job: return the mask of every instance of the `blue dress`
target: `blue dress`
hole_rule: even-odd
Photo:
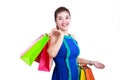
[[[66,36],[65,34],[63,41],[63,42],[59,51],[56,57],[54,58],[53,59],[55,63],[55,66],[52,77],[52,80],[79,80],[79,72],[77,62],[76,60],[80,52],[79,47],[75,39],[73,39],[73,37],[69,35],[70,36]]]

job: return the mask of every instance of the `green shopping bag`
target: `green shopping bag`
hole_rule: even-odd
[[[28,50],[24,52],[22,56],[20,58],[26,63],[30,66],[32,65],[32,64],[40,53],[46,44],[49,40],[49,36],[46,34],[43,35],[38,39],[37,40]]]

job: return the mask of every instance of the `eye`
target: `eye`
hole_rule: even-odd
[[[68,16],[66,16],[66,19],[70,19],[70,17]]]
[[[58,18],[58,20],[62,20],[62,18]]]
[[[62,17],[57,17],[58,20],[62,20]]]
[[[69,19],[69,17],[66,17],[66,19]]]

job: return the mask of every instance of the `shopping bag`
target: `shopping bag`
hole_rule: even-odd
[[[39,63],[38,70],[43,71],[48,71],[49,72],[52,66],[52,57],[51,59],[48,53],[47,54],[47,49],[49,45],[49,41],[48,41],[44,48],[43,48],[41,52],[37,58],[36,62],[37,60],[37,63],[39,59]]]
[[[86,76],[86,79],[89,80],[95,80],[92,70],[90,67],[86,66],[85,72]]]
[[[85,72],[83,68],[81,68],[80,71],[80,80],[86,80]]]
[[[30,66],[31,66],[33,62],[40,53],[48,41],[49,40],[49,36],[46,34],[42,35],[39,39],[37,39],[33,45],[27,50],[26,50],[20,58],[26,63]]]
[[[91,68],[86,65],[82,66],[80,66],[80,80],[95,80],[93,73]]]

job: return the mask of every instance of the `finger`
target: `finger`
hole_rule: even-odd
[[[55,31],[56,33],[56,28],[53,28],[52,30],[48,32],[49,37],[50,36],[54,34]]]
[[[57,29],[55,28],[54,27],[51,31],[53,32],[53,31]]]
[[[103,64],[98,64],[100,65],[96,66],[97,68],[102,69],[105,67]]]
[[[47,34],[49,35],[50,36],[54,33],[51,32]]]
[[[100,66],[101,70],[102,69],[105,67],[102,63]]]

